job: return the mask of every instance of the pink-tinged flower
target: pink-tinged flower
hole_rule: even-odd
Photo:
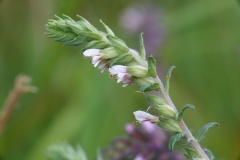
[[[110,74],[115,75],[119,74],[120,73],[127,73],[127,66],[119,65],[115,65],[110,68],[109,69]]]
[[[91,59],[91,63],[95,66],[93,67],[97,67],[99,64],[99,67],[98,67],[101,71],[103,73],[105,69],[105,67],[106,69],[108,65],[107,61],[104,61],[101,57],[103,56],[103,52],[102,54],[99,49],[89,49],[85,51],[84,50],[83,56],[87,58],[89,57],[93,58]],[[101,64],[99,63],[102,62]]]
[[[99,70],[100,68],[102,74],[104,71],[108,66],[108,61],[104,60],[102,60],[98,67]]]
[[[125,79],[122,81],[123,83],[122,87],[125,87],[133,83],[130,79]]]
[[[132,114],[134,114],[136,119],[139,123],[141,123],[145,121],[149,121],[153,123],[159,122],[158,117],[152,115],[146,112],[142,111],[136,111]]]
[[[131,79],[133,77],[128,73],[127,72],[127,66],[119,65],[115,65],[110,68],[109,69],[110,75],[112,76],[116,76],[117,80],[117,83],[121,82],[125,83],[123,85],[123,87],[125,87],[133,83]]]
[[[92,57],[101,55],[100,50],[98,49],[88,49],[83,52],[84,57],[89,58],[87,57]]]
[[[169,136],[166,131],[163,130],[156,125],[148,121],[146,121],[137,126],[132,124],[126,124],[125,128],[127,135],[122,137],[117,137],[113,139],[111,145],[105,148],[101,151],[103,159],[106,160],[121,160],[125,159],[138,160],[184,160],[184,158],[178,153],[169,151],[168,146],[168,142]]]
[[[145,160],[143,156],[140,154],[138,155],[133,159],[136,160]]]

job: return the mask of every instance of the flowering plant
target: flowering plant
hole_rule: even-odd
[[[106,32],[99,31],[85,19],[77,14],[77,16],[80,20],[76,21],[65,15],[63,15],[63,19],[57,16],[56,15],[57,20],[51,20],[46,24],[47,34],[49,38],[53,38],[55,41],[62,42],[67,46],[80,46],[84,56],[91,59],[91,63],[96,67],[97,67],[103,72],[108,69],[110,77],[115,78],[118,83],[122,82],[124,87],[133,84],[140,86],[140,92],[144,93],[149,101],[158,112],[158,116],[152,115],[144,111],[138,111],[134,112],[136,120],[140,123],[147,121],[158,125],[164,129],[176,133],[175,135],[171,137],[168,143],[168,148],[172,152],[177,141],[182,144],[180,145],[185,149],[184,154],[186,158],[193,159],[214,159],[214,157],[210,151],[201,147],[199,143],[208,129],[213,126],[218,124],[214,122],[208,124],[201,128],[195,137],[192,134],[183,120],[183,113],[188,108],[195,110],[194,106],[189,104],[184,106],[182,110],[178,112],[169,95],[169,82],[174,66],[170,67],[164,83],[159,79],[156,70],[156,61],[151,55],[146,59],[146,55],[143,40],[143,34],[140,34],[140,53],[134,50],[129,48],[124,41],[115,36],[114,32],[105,24],[100,19],[100,22],[106,30]],[[157,91],[159,95],[154,95],[149,91]]]
[[[168,143],[169,135],[167,133],[156,125],[148,121],[141,123],[140,127],[136,126],[132,124],[127,124],[125,127],[126,133],[127,131],[127,136],[123,137],[118,137],[113,139],[111,145],[103,149],[101,153],[102,153],[102,157],[106,160],[120,160],[124,159],[143,160],[181,160],[184,158],[178,153],[169,151],[167,141]]]

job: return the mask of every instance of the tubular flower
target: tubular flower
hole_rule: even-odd
[[[155,123],[159,122],[158,117],[152,115],[146,112],[142,111],[136,111],[133,113],[135,116],[136,120],[140,123],[147,121],[149,121],[153,123]]]
[[[99,65],[98,68],[99,70],[100,68],[102,74],[104,71],[108,66],[108,61],[106,60],[102,60]]]
[[[94,66],[94,67],[98,66],[98,65],[103,59],[100,57],[103,56],[103,52],[102,54],[99,49],[89,49],[85,51],[84,50],[83,56],[87,58],[90,57],[92,58],[91,62]],[[99,65],[99,69],[101,69],[101,70],[105,68],[101,66],[101,68]],[[103,66],[105,66],[104,64]]]
[[[125,87],[133,83],[131,79],[133,77],[128,73],[127,72],[127,66],[119,65],[115,65],[110,68],[109,69],[110,75],[112,76],[116,76],[117,78],[117,83],[122,82],[123,82],[123,87]]]

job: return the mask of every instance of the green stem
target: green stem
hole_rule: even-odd
[[[183,120],[182,119],[179,123],[179,125],[183,132],[184,130],[186,133],[185,138],[186,136],[187,140],[199,155],[200,156],[205,160],[209,160],[208,156],[206,154],[197,141],[188,128]],[[154,79],[159,83],[160,87],[160,92],[165,100],[167,101],[168,105],[174,109],[177,114],[178,114],[178,112],[169,95],[165,91],[164,86],[162,82],[159,78],[158,76]],[[147,67],[147,65],[146,61],[142,60],[139,54],[135,54],[131,52],[129,53],[132,53],[135,58],[137,61],[139,63],[145,67]]]
[[[197,141],[188,128],[183,120],[182,119],[179,123],[181,129],[186,132],[185,138],[186,137],[188,141],[191,145],[196,151],[199,155],[200,156],[205,160],[209,160],[208,156],[206,154]],[[157,76],[156,79],[160,85],[160,91],[164,98],[167,102],[169,106],[173,108],[176,112],[177,114],[178,112],[170,97],[169,96],[165,91],[164,86],[160,79]]]

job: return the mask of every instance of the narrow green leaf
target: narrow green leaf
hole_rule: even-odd
[[[80,32],[84,31],[84,29],[80,24],[76,23],[69,22],[65,22],[68,27],[70,27],[75,34],[79,34]]]
[[[189,108],[193,110],[194,112],[195,108],[193,105],[189,104],[188,104],[184,106],[178,115],[177,120],[180,121],[181,120],[186,109]]]
[[[65,33],[61,31],[60,31],[53,30],[49,31],[48,37],[50,38],[54,38],[55,40],[64,36],[65,34]]]
[[[139,36],[140,50],[140,55],[143,60],[145,60],[146,56],[145,46],[144,45],[143,34],[142,32]]]
[[[55,41],[61,42],[65,42],[73,40],[77,35],[73,33],[65,33],[67,34],[63,34],[65,35],[59,38],[55,38]]]
[[[200,158],[199,154],[194,150],[194,149],[185,147],[185,149],[190,157],[191,157],[192,160],[203,160],[198,158]]]
[[[100,22],[106,30],[109,35],[114,36],[115,36],[114,32],[100,19]]]
[[[215,158],[211,151],[205,148],[204,151],[207,155],[210,160],[214,160]]]
[[[82,52],[88,49],[93,49],[91,48],[98,49],[103,49],[109,47],[109,44],[104,41],[96,40],[94,40],[90,42],[85,45],[81,50]]]
[[[215,125],[219,127],[221,126],[219,124],[215,122],[210,122],[212,123],[209,123],[203,126],[198,132],[196,136],[196,140],[199,141],[203,138],[205,133],[207,132],[209,128],[213,127]]]
[[[179,133],[173,136],[169,139],[168,147],[170,151],[173,151],[175,144],[175,143],[185,136],[186,132],[185,131],[180,133]]]
[[[109,40],[113,47],[121,53],[127,53],[129,49],[125,43],[125,42],[118,38],[110,35],[107,35],[107,39]]]
[[[142,86],[140,89],[141,92],[153,91],[154,90],[159,90],[159,83],[152,83],[154,84],[145,85],[147,86]]]
[[[68,16],[63,14],[64,20],[66,21],[75,22],[73,19]]]
[[[81,31],[81,32],[78,33],[79,36],[82,36],[92,40],[101,40],[101,36],[97,34],[94,33]]]
[[[117,57],[112,59],[109,64],[109,67],[112,67],[113,65],[120,64],[121,65],[122,64],[123,65],[127,63],[132,61],[134,57],[130,54],[129,54],[125,53],[127,54],[122,54],[118,56]]]
[[[89,40],[85,37],[81,36],[78,36],[76,37],[72,40],[64,43],[65,46],[78,46],[88,41]]]
[[[53,15],[59,20],[57,21],[65,22],[63,19],[56,15]]]
[[[66,23],[61,21],[57,21],[55,24],[60,28],[66,32],[71,32],[71,28],[70,27],[66,25]]]
[[[152,57],[154,56],[149,56],[148,59],[148,75],[151,77],[156,77],[157,73],[156,72],[156,60]]]
[[[166,93],[169,93],[169,88],[170,80],[169,82],[171,75],[171,73],[174,68],[177,68],[175,66],[171,66],[168,71],[167,73],[165,83],[164,81],[164,86]]]
[[[86,28],[94,33],[97,33],[98,35],[99,31],[92,25],[91,24],[91,23],[84,18],[79,15],[76,16],[81,19],[82,23]]]

